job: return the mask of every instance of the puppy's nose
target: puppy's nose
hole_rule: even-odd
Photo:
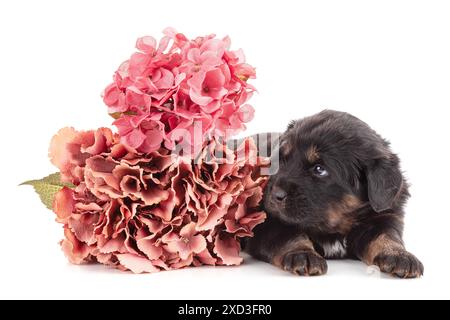
[[[276,201],[281,202],[286,199],[287,195],[286,191],[285,191],[281,188],[277,186],[274,186],[272,192],[273,196]]]

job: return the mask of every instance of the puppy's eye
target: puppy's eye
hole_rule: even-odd
[[[328,171],[325,169],[323,165],[316,165],[313,167],[313,171],[314,175],[321,177],[325,177],[329,175]]]

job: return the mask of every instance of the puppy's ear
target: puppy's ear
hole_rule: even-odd
[[[391,154],[389,158],[377,159],[368,167],[366,169],[367,185],[369,202],[374,210],[378,213],[392,208],[397,198],[403,187],[403,177],[400,169],[398,157]]]
[[[286,131],[288,131],[294,128],[294,127],[296,123],[296,122],[297,121],[293,120],[289,122],[288,126]]]

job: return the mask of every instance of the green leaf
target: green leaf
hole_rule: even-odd
[[[55,194],[59,191],[64,187],[74,188],[75,186],[69,183],[65,183],[61,181],[60,177],[60,173],[55,173],[39,180],[32,180],[24,182],[19,185],[29,185],[33,186],[36,192],[39,196],[42,202],[48,209],[52,210],[53,201]]]

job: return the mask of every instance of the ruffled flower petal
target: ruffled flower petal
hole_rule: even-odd
[[[77,238],[67,226],[64,230],[65,239],[61,241],[61,246],[64,253],[70,262],[74,264],[81,264],[88,261],[89,253],[90,255],[90,250],[89,246],[77,239]]]
[[[141,273],[152,273],[160,271],[160,269],[154,266],[151,261],[143,257],[138,256],[131,254],[118,254],[117,257],[121,265],[128,269],[134,273],[138,274]]]
[[[70,188],[64,187],[55,195],[53,203],[53,210],[56,214],[59,222],[65,222],[72,214],[74,210],[75,206],[75,200],[73,196],[73,192]]]
[[[168,150],[163,148],[144,154],[122,144],[120,137],[105,129],[93,131],[71,132],[70,138],[57,143],[67,147],[69,154],[62,167],[75,185],[74,189],[64,187],[55,195],[54,208],[58,222],[64,224],[65,239],[61,243],[62,248],[71,263],[97,262],[138,273],[173,269],[203,265],[236,265],[241,263],[239,238],[253,236],[252,229],[265,219],[265,214],[258,209],[262,198],[262,191],[266,178],[259,176],[259,167],[265,161],[259,161],[255,144],[247,139],[235,151],[214,140],[203,147],[196,162],[184,157],[173,157]]]
[[[224,265],[237,265],[241,264],[243,259],[239,255],[240,247],[238,242],[234,239],[230,237],[225,237],[221,238],[220,236],[216,238],[214,251],[221,260]]]

